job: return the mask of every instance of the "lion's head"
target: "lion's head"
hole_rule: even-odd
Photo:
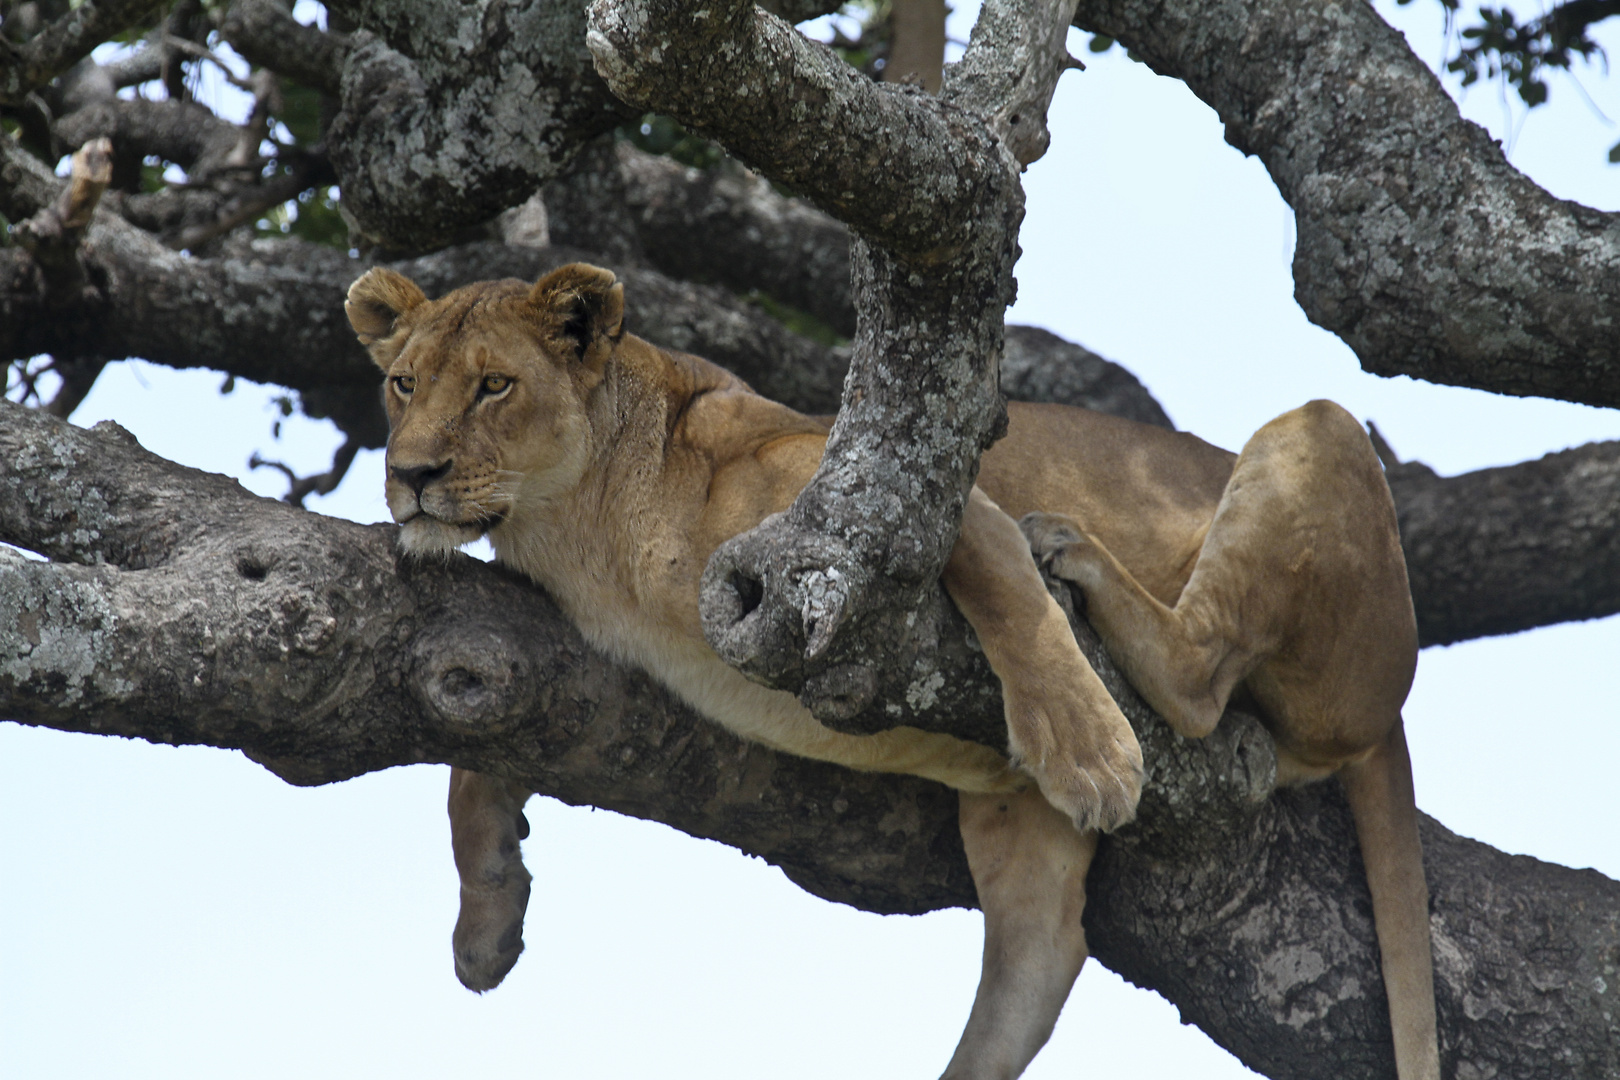
[[[351,325],[385,374],[384,396],[391,429],[387,453],[386,500],[393,518],[402,525],[401,545],[414,555],[447,554],[495,527],[521,507],[574,487],[585,469],[591,447],[586,405],[622,335],[623,291],[610,271],[574,263],[552,272],[533,285],[514,280],[474,284],[431,302],[412,281],[386,268],[373,268],[350,287],[345,306]]]

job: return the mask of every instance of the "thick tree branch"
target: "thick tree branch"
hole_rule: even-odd
[[[584,49],[584,0],[526,0],[515,4],[447,6],[424,1],[342,0],[327,7],[367,29],[352,36],[342,81],[343,108],[327,134],[333,161],[339,174],[346,209],[367,239],[395,252],[417,252],[445,245],[462,229],[483,223],[526,198],[565,167],[584,142],[616,126],[630,115],[596,74]]]
[[[358,527],[253,498],[227,479],[183,469],[149,455],[112,424],[87,433],[9,404],[0,413],[0,538],[52,555],[56,564],[0,557],[0,716],[52,727],[239,748],[292,782],[317,783],[405,761],[447,761],[523,780],[556,797],[658,819],[773,860],[812,892],[876,911],[915,911],[973,902],[949,791],[917,780],[850,773],[741,744],[676,704],[643,677],[617,669],[589,651],[541,593],[471,559],[428,568],[397,562],[390,527]],[[1234,712],[1211,740],[1183,741],[1141,708],[1079,622],[1077,629],[1141,735],[1151,774],[1139,822],[1106,842],[1088,882],[1087,932],[1098,960],[1163,993],[1252,1066],[1274,1077],[1385,1077],[1392,1067],[1368,902],[1347,810],[1331,785],[1268,798],[1275,761],[1259,725]],[[1620,1041],[1606,993],[1620,959],[1620,886],[1595,873],[1563,870],[1457,838],[1431,822],[1425,825],[1444,1054],[1449,1075],[1600,1076],[1620,1070]],[[954,714],[994,692],[982,670],[948,669],[971,688],[937,712]],[[945,715],[917,713],[910,720],[945,726]],[[959,617],[941,635],[966,636]]]
[[[1297,299],[1309,317],[1350,344],[1366,370],[1519,395],[1539,395],[1608,406],[1620,405],[1620,336],[1612,331],[1620,306],[1620,217],[1553,198],[1511,167],[1483,129],[1463,119],[1432,73],[1368,4],[1286,0],[1191,0],[1168,7],[1151,0],[1081,0],[1075,25],[1118,38],[1159,73],[1180,78],[1221,116],[1233,146],[1259,156],[1296,214],[1298,237],[1294,265]]]
[[[1061,44],[1068,6],[1006,0],[985,5],[971,47],[939,100],[917,90],[874,84],[779,19],[742,0],[697,5],[673,0],[596,0],[590,11],[589,47],[612,90],[629,102],[666,111],[774,179],[790,184],[859,233],[851,269],[859,316],[851,374],[821,468],[788,511],[724,545],[710,561],[703,590],[705,633],[720,655],[755,678],[805,691],[807,704],[828,720],[843,714],[851,702],[818,688],[861,681],[827,677],[836,670],[889,668],[908,613],[936,577],[952,542],[979,453],[1005,421],[995,389],[1022,199],[1017,173],[1045,147],[1045,109],[1062,68]],[[755,607],[736,601],[744,581],[755,582],[765,598]]]
[[[820,43],[806,39],[786,23],[742,0],[696,6],[677,0],[628,0],[594,4],[588,43],[610,87],[625,100],[646,108],[656,107],[725,145],[739,159],[800,192],[838,219],[909,261],[932,265],[978,243],[975,215],[1006,201],[1017,171],[1003,168],[986,114],[1003,103],[974,96],[1006,89],[973,83],[940,101],[916,90],[873,83]],[[1020,59],[1004,53],[1029,43],[1017,40],[989,45],[1002,51],[984,61],[986,68]],[[1044,128],[1044,102],[1037,117]]]
[[[1421,465],[1397,465],[1389,471],[1423,645],[1444,644],[1490,635],[1510,633],[1558,622],[1601,617],[1620,611],[1620,443],[1604,441],[1518,464],[1440,479]]]
[[[239,53],[249,61],[335,97],[340,94],[343,67],[350,47],[347,36],[300,24],[292,17],[289,6],[274,0],[234,0],[220,26],[220,34]]]

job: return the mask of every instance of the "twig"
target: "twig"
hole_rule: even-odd
[[[282,500],[292,506],[304,508],[303,500],[311,494],[324,495],[331,493],[342,481],[361,447],[359,440],[349,435],[335,453],[331,467],[327,472],[301,478],[288,466],[282,462],[263,459],[256,452],[250,457],[249,468],[269,467],[285,474],[290,486],[288,492]]]
[[[237,75],[223,59],[206,47],[182,37],[165,32],[160,39],[165,46],[188,54],[195,58],[209,61],[217,67],[225,78],[234,86],[247,92],[256,92],[256,87],[251,79],[245,79]]]
[[[212,221],[185,229],[176,236],[164,242],[173,250],[193,250],[251,220],[273,207],[290,200],[311,185],[312,169],[301,165],[289,174],[276,177],[261,186],[257,186],[237,196],[223,206]]]

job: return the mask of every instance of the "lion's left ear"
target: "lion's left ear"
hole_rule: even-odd
[[[582,263],[565,265],[542,278],[532,289],[529,296],[545,336],[572,353],[579,361],[593,361],[617,343],[623,333],[624,298],[622,285],[610,271]]]
[[[415,283],[398,273],[383,267],[374,267],[350,285],[345,303],[345,310],[352,327],[363,344],[369,347],[392,334],[399,317],[426,301],[425,295]],[[386,371],[387,365],[374,354],[374,358]]]

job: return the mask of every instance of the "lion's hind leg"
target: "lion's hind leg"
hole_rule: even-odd
[[[1243,664],[1230,662],[1227,642],[1213,632],[1202,612],[1171,608],[1149,593],[1102,543],[1065,515],[1036,512],[1026,515],[1019,523],[1038,562],[1056,577],[1080,586],[1086,598],[1088,618],[1131,684],[1182,736],[1203,737],[1214,729]]]
[[[1436,1080],[1438,1066],[1428,914],[1411,774],[1400,714],[1415,669],[1416,629],[1392,501],[1379,463],[1359,423],[1332,402],[1314,402],[1275,419],[1256,433],[1240,455],[1185,586],[1171,604],[1151,595],[1107,549],[1072,520],[1054,515],[1029,515],[1022,524],[1038,559],[1082,588],[1093,627],[1143,698],[1186,736],[1209,733],[1238,682],[1245,682],[1279,746],[1279,780],[1302,780],[1339,772],[1352,808],[1370,886],[1401,1080]]]
[[[516,962],[523,949],[522,931],[532,878],[523,865],[519,841],[528,835],[528,825],[521,808],[531,793],[525,786],[472,771],[452,768],[448,805],[454,858],[461,882],[459,915],[453,934],[453,953],[457,978],[468,988],[482,993],[498,985]]]
[[[1048,1038],[1088,953],[1081,918],[1085,901],[1085,878],[1097,845],[1096,831],[1077,832],[1068,817],[1048,804],[1035,789],[1011,795],[960,795],[960,828],[985,922],[985,938],[981,979],[967,1026],[942,1080],[1010,1080],[1020,1075]]]
[[[1029,515],[1023,524],[1037,558],[1084,591],[1089,619],[1133,685],[1182,735],[1201,736],[1212,730],[1235,687],[1247,679],[1281,743],[1304,760],[1334,767],[1377,744],[1397,716],[1415,663],[1415,630],[1392,504],[1380,465],[1361,426],[1338,405],[1318,401],[1284,414],[1261,428],[1242,450],[1188,578],[1172,605],[1150,595],[1103,544],[1060,515]]]

